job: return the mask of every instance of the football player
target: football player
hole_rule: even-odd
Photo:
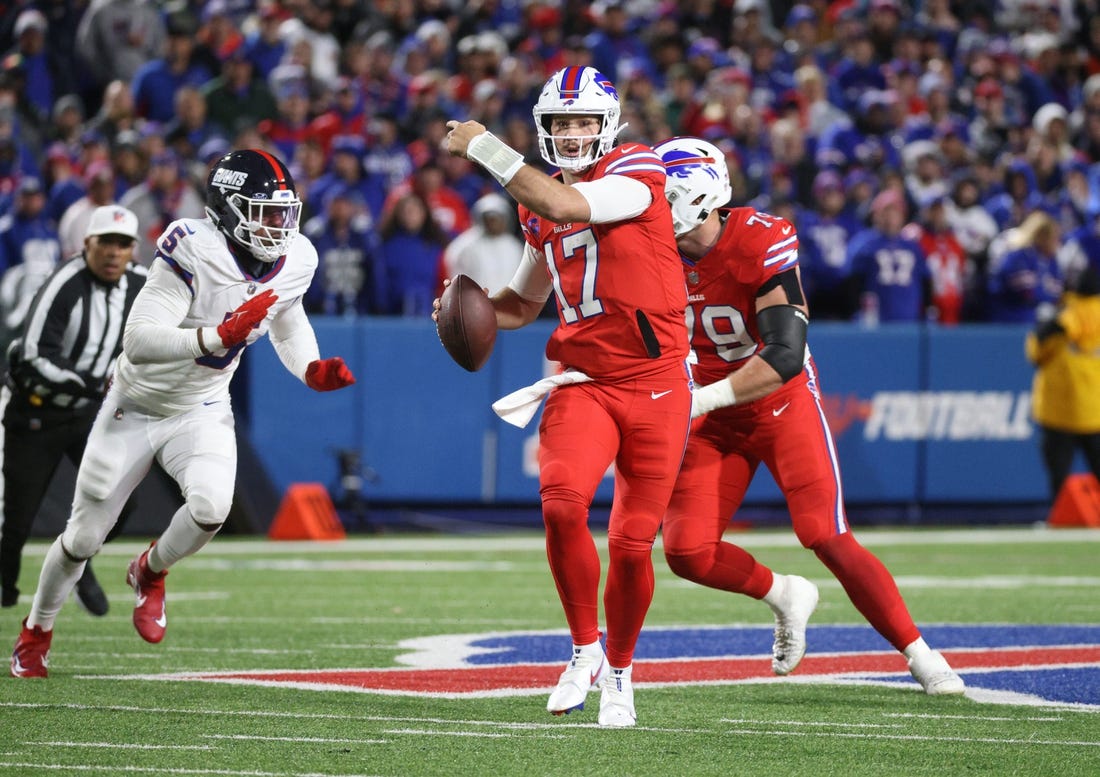
[[[263,150],[231,151],[213,166],[208,179],[207,218],[175,220],[160,237],[145,286],[133,303],[113,380],[92,428],[78,473],[72,512],[65,529],[47,552],[35,597],[11,658],[13,677],[45,677],[54,620],[87,562],[99,549],[126,500],[146,474],[155,458],[178,483],[185,501],[162,534],[128,566],[127,581],[136,591],[133,625],[144,640],[155,644],[163,639],[167,623],[164,580],[170,566],[206,546],[221,527],[231,507],[236,469],[236,444],[229,386],[244,348],[269,332],[276,352],[287,369],[315,391],[330,391],[355,383],[341,357],[321,359],[316,336],[301,304],[318,262],[314,246],[299,231],[301,202],[286,164]]]
[[[930,649],[909,614],[893,578],[879,559],[857,542],[847,521],[836,451],[821,403],[817,372],[806,341],[809,314],[800,281],[797,232],[791,222],[748,207],[724,208],[732,195],[724,153],[706,141],[681,136],[656,146],[668,172],[666,190],[689,293],[688,327],[697,362],[691,412],[694,423],[663,529],[664,553],[675,574],[708,587],[746,594],[770,604],[776,619],[772,669],[782,676],[795,670],[806,650],[805,626],[818,601],[817,587],[802,577],[775,574],[740,547],[721,539],[760,462],[768,467],[785,496],[796,536],[838,579],[856,608],[907,660],[911,672],[929,695],[962,694],[965,685],[939,652]]]
[[[541,154],[560,173],[552,176],[524,163],[523,156],[474,121],[448,123],[447,150],[482,165],[519,203],[518,213],[526,243],[523,261],[509,285],[492,297],[500,329],[515,329],[534,321],[553,292],[560,320],[546,347],[546,357],[564,366],[560,385],[549,392],[539,429],[540,489],[548,558],[573,641],[572,657],[549,698],[547,709],[557,715],[582,708],[589,689],[601,687],[599,725],[615,727],[634,726],[636,717],[631,680],[632,654],[654,591],[651,548],[669,499],[687,435],[690,395],[684,315],[686,296],[664,191],[665,168],[649,146],[634,142],[617,145],[620,111],[619,96],[609,79],[592,67],[566,67],[547,80],[533,111]],[[603,475],[615,463],[615,493],[608,528],[609,565],[603,595],[607,653],[600,642],[599,612],[601,563],[587,523],[589,508]]]

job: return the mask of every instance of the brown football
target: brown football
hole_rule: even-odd
[[[495,310],[485,291],[471,278],[463,274],[457,274],[445,289],[440,299],[441,306],[437,318],[437,333],[441,342],[454,361],[469,372],[477,371],[486,363],[494,347],[497,330]]]

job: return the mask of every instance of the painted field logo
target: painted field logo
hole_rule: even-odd
[[[197,673],[142,676],[146,679],[200,681],[448,698],[546,694],[555,684],[569,646],[568,635],[558,632],[441,635],[402,641],[403,653],[394,668]],[[902,657],[868,626],[811,626],[808,630],[809,652],[794,675],[778,679],[770,671],[771,627],[645,629],[634,664],[635,687],[781,682],[891,685],[918,691]],[[967,697],[979,702],[1043,705],[1100,711],[1100,626],[940,625],[921,629],[930,643],[940,649],[968,684]]]

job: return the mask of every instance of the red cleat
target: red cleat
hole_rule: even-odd
[[[24,619],[22,630],[14,648],[11,660],[10,672],[12,677],[21,678],[48,678],[48,659],[52,635],[52,631],[43,631],[40,627],[28,628]]]
[[[127,584],[133,588],[136,594],[136,600],[133,616],[133,623],[140,636],[146,641],[152,643],[159,643],[164,637],[167,623],[165,603],[165,587],[164,580],[168,572],[153,573],[148,566],[148,555],[152,545],[130,563],[127,574]]]

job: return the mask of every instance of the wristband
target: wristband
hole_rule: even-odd
[[[691,415],[693,419],[717,409],[734,405],[737,401],[729,378],[724,378],[711,384],[697,388],[693,391],[692,398]]]
[[[207,356],[211,356],[212,352],[206,347],[204,341],[203,328],[200,327],[196,329],[199,348],[203,355]]]
[[[484,132],[474,137],[468,144],[466,154],[467,158],[479,164],[491,174],[502,186],[506,186],[525,163],[523,156],[518,152],[506,144],[490,132]]]

